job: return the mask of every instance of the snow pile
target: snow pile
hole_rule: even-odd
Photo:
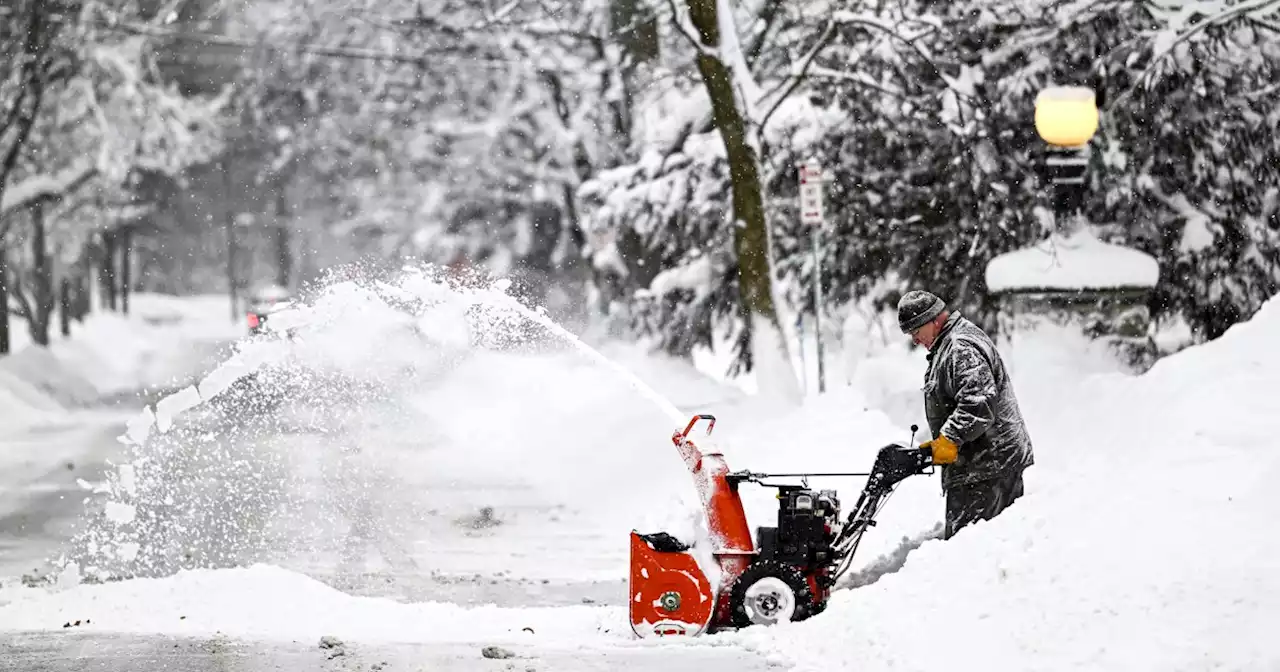
[[[1280,462],[1269,442],[1280,403],[1270,391],[1280,366],[1269,350],[1280,331],[1280,301],[1272,300],[1250,322],[1236,326],[1218,340],[1163,360],[1142,377],[1099,374],[1066,379],[1052,409],[1028,405],[1038,465],[1028,472],[1027,495],[995,521],[975,525],[948,542],[928,541],[913,552],[900,572],[856,591],[838,594],[823,617],[777,629],[748,631],[736,635],[755,647],[787,656],[801,669],[980,670],[997,664],[1010,669],[1061,670],[1096,669],[1161,670],[1198,668],[1267,669],[1280,665],[1280,650],[1271,644],[1270,615],[1280,612],[1280,583],[1273,575],[1280,539],[1268,533],[1280,496],[1273,488]]]
[[[864,405],[854,410],[876,409],[884,413],[897,424],[905,428],[914,423],[925,428],[925,421],[920,390],[927,365],[927,352],[922,349],[912,349],[906,342],[882,348],[874,355],[861,360],[852,374],[849,386],[863,401]]]
[[[1119,384],[1132,376],[1132,371],[1117,357],[1104,341],[1090,339],[1078,328],[1045,320],[1026,323],[1022,328],[1000,339],[999,349],[1016,388],[1016,392],[1025,417],[1031,428],[1059,421],[1063,408],[1077,403],[1081,395],[1081,386]]]
[[[41,389],[27,381],[23,376],[11,371],[7,359],[0,359],[0,426],[22,425],[46,420],[59,414],[65,412],[65,408]]]
[[[25,322],[15,317],[11,326],[13,352],[0,358],[0,424],[27,425],[62,418],[67,411],[95,406],[116,397],[151,388],[165,388],[185,381],[209,368],[224,346],[244,334],[242,325],[230,321],[225,297],[178,297],[142,293],[132,297],[130,315],[98,311],[89,315],[83,323],[73,322],[69,339],[55,332],[49,347],[32,346]]]
[[[18,353],[0,358],[0,370],[24,384],[37,390],[59,410],[90,406],[99,401],[103,395],[99,389],[74,366],[65,362],[58,356],[66,351],[57,353],[45,348],[26,348]]]
[[[986,269],[986,282],[989,292],[1000,292],[1024,290],[1068,290],[1090,288],[1151,288],[1158,282],[1159,266],[1154,258],[1138,250],[1102,242],[1086,227],[1068,236],[1054,234],[1034,246],[1004,254],[991,260]]]
[[[0,371],[9,371],[44,392],[64,407],[88,406],[105,397],[150,388],[170,386],[202,373],[223,346],[246,334],[242,322],[230,320],[226,296],[182,297],[143,293],[131,296],[130,314],[101,311],[90,313],[83,323],[72,321],[70,338],[65,338],[54,328],[48,348],[35,347],[30,341],[26,323],[15,317],[11,325],[12,353],[0,359]]]
[[[105,395],[128,393],[141,389],[174,387],[194,378],[210,368],[228,344],[245,335],[244,322],[230,317],[227,297],[220,296],[178,297],[153,294],[132,295],[129,315],[102,312],[91,314],[69,340],[55,343],[51,350],[66,367],[77,371]]]
[[[467,642],[512,644],[556,642],[577,646],[584,634],[623,640],[631,634],[624,614],[615,609],[589,606],[523,609],[488,606],[465,608],[438,602],[400,603],[388,599],[350,596],[303,575],[268,566],[255,565],[243,568],[186,571],[167,578],[75,587],[37,600],[19,599],[7,608],[0,608],[0,630],[55,629],[70,621],[88,621],[77,630],[145,634],[161,632],[178,636],[212,636],[216,634],[248,639],[312,640],[326,634],[362,642]]]

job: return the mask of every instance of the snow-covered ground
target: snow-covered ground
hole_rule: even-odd
[[[997,520],[971,527],[947,543],[935,539],[944,503],[935,477],[916,477],[899,488],[863,545],[854,572],[860,588],[838,592],[827,612],[811,621],[681,642],[633,642],[625,618],[626,534],[631,528],[689,533],[694,492],[668,439],[681,414],[710,411],[719,418],[714,437],[734,468],[863,471],[884,443],[907,440],[922,354],[900,351],[859,365],[851,380],[798,408],[768,408],[683,364],[612,346],[604,351],[673,402],[674,414],[583,353],[557,345],[529,351],[469,348],[458,304],[449,300],[418,321],[349,286],[340,286],[307,311],[294,341],[246,343],[232,363],[164,409],[103,495],[102,512],[73,545],[62,584],[46,588],[0,587],[0,630],[53,631],[80,619],[79,633],[225,637],[246,641],[313,641],[324,635],[370,645],[501,645],[523,655],[593,660],[620,650],[705,660],[700,669],[742,669],[744,650],[766,663],[803,670],[1277,669],[1280,654],[1266,633],[1280,606],[1280,582],[1270,570],[1280,548],[1267,517],[1280,503],[1267,487],[1280,473],[1267,441],[1280,401],[1268,392],[1280,366],[1268,350],[1280,331],[1280,302],[1215,342],[1171,356],[1142,377],[1126,376],[1086,344],[1057,333],[1022,339],[1006,348],[1035,443],[1037,464],[1028,474],[1026,496]],[[748,512],[756,521],[773,514],[770,492],[747,490]],[[851,500],[861,482],[813,480]],[[419,281],[399,289],[440,299],[440,292]],[[217,398],[212,394],[257,367],[258,373]],[[213,568],[184,571],[193,552]],[[100,574],[137,577],[97,584]]]
[[[175,297],[145,293],[132,296],[129,315],[104,311],[90,313],[84,322],[71,322],[71,336],[64,338],[55,328],[49,348],[33,347],[24,320],[11,318],[12,353],[0,358],[0,426],[27,426],[44,421],[59,422],[68,412],[101,405],[107,401],[129,402],[131,394],[150,389],[165,389],[184,383],[215,365],[228,345],[245,334],[243,323],[231,320],[226,296]]]
[[[1168,358],[1140,378],[1085,371],[1079,358],[1057,360],[1042,344],[1024,343],[1012,353],[1021,397],[1035,439],[1037,466],[1029,472],[1027,496],[994,522],[976,525],[951,541],[926,543],[912,554],[906,568],[872,586],[837,596],[825,617],[797,626],[742,634],[743,638],[798,663],[798,669],[993,669],[1256,670],[1280,668],[1280,649],[1267,634],[1280,608],[1280,583],[1271,572],[1280,547],[1270,514],[1280,502],[1273,486],[1280,464],[1267,441],[1280,401],[1267,390],[1280,372],[1280,361],[1268,351],[1280,330],[1280,301],[1272,301],[1249,323],[1238,325],[1221,339]]]

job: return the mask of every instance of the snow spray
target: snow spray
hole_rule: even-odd
[[[688,419],[688,414],[682,412],[671,402],[624,367],[612,361],[580,339],[573,333],[562,327],[549,317],[522,304],[515,298],[502,292],[485,292],[485,298],[515,310],[532,321],[545,327],[565,340],[591,359],[611,369],[625,380],[641,395],[656,405],[678,425],[683,425]]]

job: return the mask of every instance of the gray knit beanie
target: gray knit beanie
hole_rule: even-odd
[[[898,320],[903,333],[909,333],[921,327],[941,314],[946,308],[946,304],[937,296],[929,292],[921,290],[913,290],[902,296],[898,304]]]

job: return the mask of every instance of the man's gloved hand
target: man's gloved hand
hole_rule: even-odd
[[[903,449],[897,446],[892,445],[881,448],[872,471],[882,474],[884,479],[890,483],[895,483],[912,475],[920,473],[930,464],[932,459],[930,451],[923,449]]]
[[[937,464],[950,464],[955,462],[958,457],[958,445],[950,439],[944,435],[940,435],[936,438],[920,445],[921,451],[928,451],[930,455],[932,463]]]

